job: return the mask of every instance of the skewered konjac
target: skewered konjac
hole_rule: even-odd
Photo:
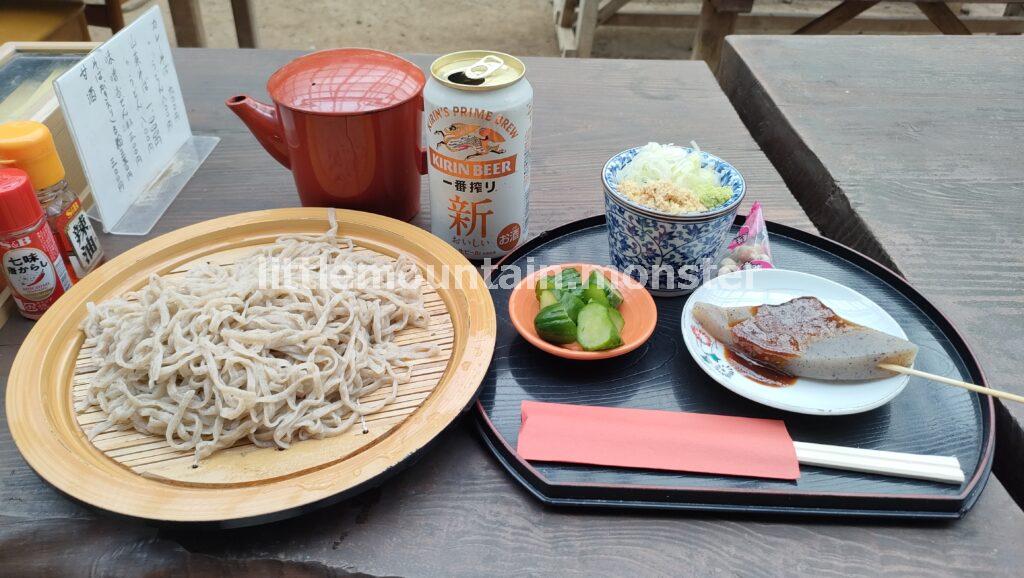
[[[890,377],[894,373],[877,366],[882,363],[911,367],[917,352],[917,346],[904,339],[854,323],[841,317],[815,297],[799,297],[781,304],[746,307],[720,307],[706,303],[695,303],[693,311],[694,318],[714,337],[733,352],[750,360],[791,376],[830,380],[858,380]]]

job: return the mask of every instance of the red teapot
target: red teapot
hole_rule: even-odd
[[[421,138],[424,74],[416,65],[391,53],[368,49],[346,48],[314,52],[292,61],[274,73],[267,82],[267,90],[275,105],[264,104],[246,95],[232,96],[225,104],[239,116],[270,155],[292,171],[302,205],[345,208],[368,211],[405,220],[413,218],[420,209],[420,175],[426,174],[426,159]]]

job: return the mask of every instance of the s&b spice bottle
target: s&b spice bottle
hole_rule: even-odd
[[[19,169],[0,168],[0,264],[20,313],[30,319],[37,319],[62,295],[72,286],[72,282],[44,213],[26,173]]]

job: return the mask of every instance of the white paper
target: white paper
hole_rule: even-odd
[[[164,170],[179,149],[192,135],[163,20],[158,6],[154,6],[53,82],[63,113],[90,186],[105,229],[113,227],[147,188]]]

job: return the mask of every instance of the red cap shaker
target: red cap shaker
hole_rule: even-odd
[[[20,169],[6,168],[0,170],[0,263],[3,275],[12,291],[12,295],[22,315],[30,319],[37,319],[62,295],[71,287],[72,283],[53,234],[47,223],[33,187],[26,173]]]
[[[43,212],[33,187],[29,180],[27,173],[20,169],[5,168],[0,170],[0,237],[5,237],[10,233],[29,228],[43,217]]]

